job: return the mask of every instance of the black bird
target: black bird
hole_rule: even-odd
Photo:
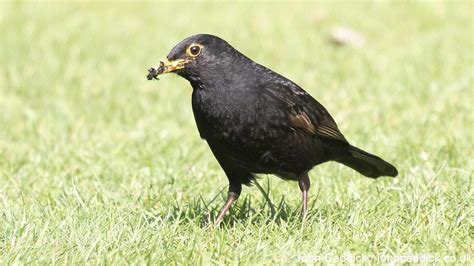
[[[220,223],[231,206],[239,197],[243,184],[248,185],[255,179],[255,174],[273,174],[283,179],[297,181],[302,192],[303,204],[302,213],[305,218],[307,211],[308,191],[311,185],[307,174],[314,166],[330,161],[335,161],[343,164],[370,178],[397,175],[397,169],[389,163],[378,157],[351,145],[339,130],[336,123],[325,108],[302,88],[290,80],[253,61],[235,49],[221,38],[206,34],[198,34],[185,39],[175,46],[158,68],[149,69],[148,79],[156,79],[158,75],[173,72],[188,80],[193,88],[192,105],[195,121],[201,137],[206,140],[211,150],[226,174],[229,181],[228,198],[215,223]]]

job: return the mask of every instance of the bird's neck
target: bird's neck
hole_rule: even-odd
[[[185,77],[191,84],[194,90],[204,90],[213,91],[211,90],[227,91],[233,89],[237,89],[241,90],[244,88],[252,88],[257,82],[261,81],[261,76],[255,74],[259,65],[247,60],[244,64],[240,63],[236,63],[224,65],[217,65],[209,66],[204,73],[200,73],[195,75],[190,75]],[[245,57],[240,60],[246,59]]]

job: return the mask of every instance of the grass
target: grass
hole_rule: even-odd
[[[469,257],[473,261],[474,212],[472,179],[474,166],[473,28],[472,3],[410,4],[406,3],[340,4],[285,3],[237,4],[183,3],[73,3],[1,3],[0,157],[0,264],[166,263],[191,261],[199,263],[269,263],[322,262],[347,256],[363,256],[372,263],[395,260],[400,256],[431,255],[446,263],[453,258],[459,263]],[[368,179],[341,165],[330,162],[311,171],[310,214],[305,224],[299,220],[300,195],[297,183],[288,183],[272,176],[262,176],[259,182],[269,191],[277,212],[273,219],[263,197],[255,186],[247,188],[220,228],[208,227],[208,216],[215,217],[226,196],[227,180],[205,143],[199,137],[194,124],[190,102],[191,88],[185,80],[169,75],[156,82],[146,82],[146,68],[155,65],[180,39],[201,32],[213,33],[224,38],[248,56],[297,82],[328,108],[349,140],[356,145],[380,155],[397,166],[400,173],[397,178]],[[326,41],[331,29],[339,25],[348,26],[362,33],[368,41],[363,48],[336,47]]]

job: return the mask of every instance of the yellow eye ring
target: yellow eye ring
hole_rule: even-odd
[[[203,46],[198,44],[191,44],[186,51],[187,54],[192,57],[196,57],[201,53]]]

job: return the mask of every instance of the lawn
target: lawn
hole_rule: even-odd
[[[362,259],[372,263],[428,258],[441,262],[474,262],[474,189],[472,184],[474,165],[474,69],[474,39],[473,4],[468,2],[428,4],[377,3],[371,4],[339,3],[263,3],[259,4],[161,3],[12,3],[2,2],[0,8],[1,31],[0,126],[0,264],[93,264],[164,263],[193,261],[199,263],[277,263],[355,261]],[[328,108],[345,135],[353,144],[379,155],[398,167],[398,178],[369,179],[339,164],[329,163],[317,167],[311,172],[310,213],[305,223],[300,220],[300,193],[297,184],[264,175],[258,181],[269,193],[277,212],[274,217],[256,186],[244,187],[241,197],[219,228],[209,226],[226,198],[227,179],[204,141],[199,138],[192,113],[189,82],[171,74],[152,82],[146,81],[146,69],[162,60],[174,45],[184,38],[195,33],[212,33],[222,37],[246,55],[295,81]],[[336,26],[350,27],[366,38],[363,47],[335,46],[327,39]]]

